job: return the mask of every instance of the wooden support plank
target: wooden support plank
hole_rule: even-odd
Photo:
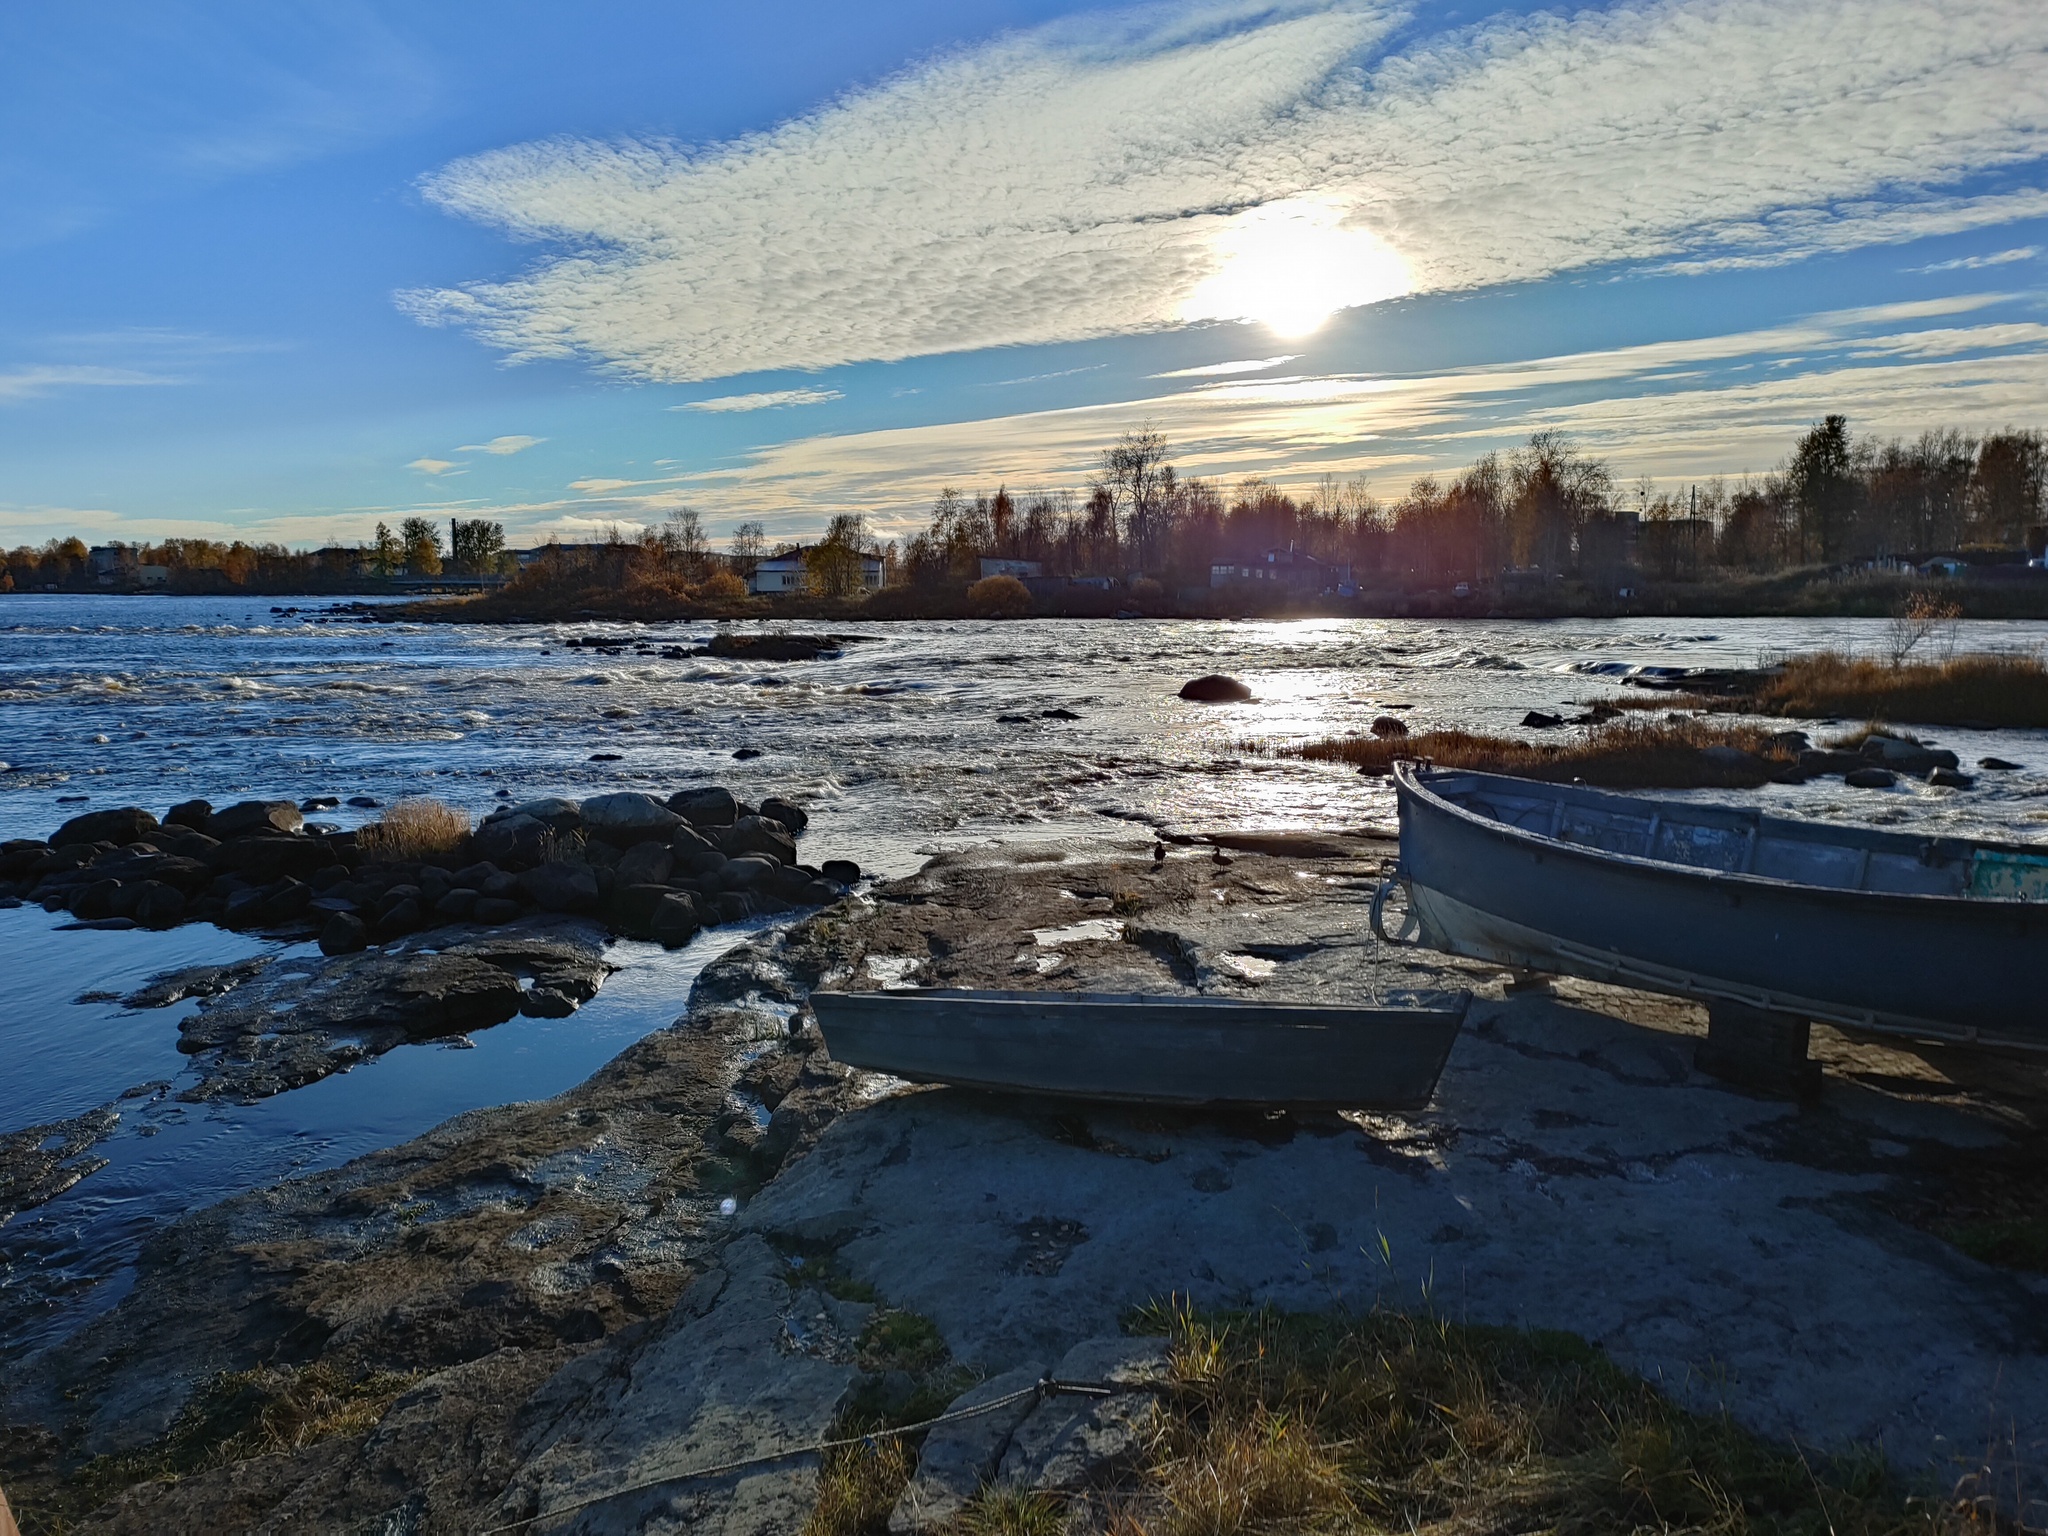
[[[1808,1059],[1810,1020],[1719,1000],[1710,1002],[1708,1038],[1695,1055],[1698,1069],[1738,1086],[1773,1095],[1807,1099],[1818,1095],[1822,1076],[1819,1064]]]

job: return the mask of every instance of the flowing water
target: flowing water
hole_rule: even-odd
[[[805,852],[903,874],[934,850],[989,839],[1172,830],[1391,826],[1390,787],[1344,768],[1270,757],[1256,748],[1363,731],[1378,714],[1397,713],[1417,730],[1443,725],[1513,732],[1528,709],[1555,711],[1618,693],[1628,666],[1740,666],[1792,650],[1879,648],[1882,620],[919,622],[835,627],[853,638],[839,657],[795,664],[661,658],[661,648],[702,644],[710,623],[488,627],[372,623],[313,603],[284,611],[267,600],[8,596],[0,611],[0,837],[42,835],[80,809],[255,797],[436,797],[480,814],[505,800],[723,782],[748,799],[781,792],[811,808]],[[80,994],[117,993],[170,966],[234,959],[275,946],[202,926],[162,934],[57,931],[60,918],[29,906],[0,913],[0,1133],[115,1103],[123,1122],[98,1151],[111,1165],[0,1231],[0,1353],[32,1346],[118,1296],[124,1266],[145,1233],[175,1211],[403,1140],[466,1108],[556,1093],[680,1011],[694,972],[740,933],[722,929],[671,956],[644,944],[615,947],[626,968],[570,1020],[518,1020],[481,1033],[468,1051],[408,1046],[342,1075],[253,1106],[180,1104],[175,1009],[136,1013]],[[1966,762],[1994,753],[2023,765],[1965,790],[1855,791],[1833,780],[1756,792],[1771,807],[1816,816],[2048,842],[2048,732],[1932,732]],[[2034,650],[2048,643],[2044,623],[1965,623],[1961,648]],[[1180,684],[1209,671],[1242,678],[1256,700],[1223,706],[1181,702]],[[595,633],[617,638],[623,654],[597,655],[564,642]],[[318,818],[352,826],[377,812],[345,805]]]

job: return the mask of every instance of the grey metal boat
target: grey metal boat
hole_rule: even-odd
[[[1342,1109],[1409,1109],[1428,1103],[1468,1004],[1469,992],[1428,994],[1380,1008],[1200,997],[938,989],[815,991],[810,999],[834,1060],[915,1081],[1083,1098],[1192,1106],[1226,1104]]]
[[[1772,1015],[1943,1040],[2048,1049],[2048,849],[1793,820],[1750,809],[1625,794],[1401,762],[1395,769],[1402,848],[1396,875],[1424,944],[1459,954],[1740,1005]]]

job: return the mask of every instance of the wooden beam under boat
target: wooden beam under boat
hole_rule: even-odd
[[[915,1081],[1068,1097],[1173,1105],[1251,1105],[1308,1109],[1415,1109],[1428,1103],[1469,1002],[1470,993],[1437,993],[1392,1006],[1368,1007],[1179,996],[941,989],[815,991],[810,999],[833,1060]]]

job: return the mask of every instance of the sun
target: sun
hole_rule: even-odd
[[[1304,196],[1264,204],[1232,219],[1212,240],[1216,267],[1194,287],[1180,309],[1181,321],[1250,320],[1264,324],[1281,338],[1297,338],[1314,332],[1337,311],[1400,296],[1412,290],[1409,269],[1400,255],[1368,229],[1344,226],[1342,209],[1324,198]]]

